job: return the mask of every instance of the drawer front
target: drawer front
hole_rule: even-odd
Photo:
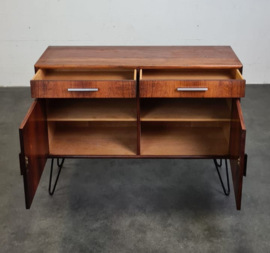
[[[136,97],[136,81],[44,81],[39,81],[31,80],[31,94],[33,98],[129,98]]]
[[[203,97],[207,98],[211,97],[228,98],[237,98],[245,96],[245,80],[221,80],[223,81],[215,80],[201,80],[203,81],[195,80],[142,80],[140,83],[140,97],[170,97],[174,98],[179,97],[185,97],[189,98],[196,97]]]

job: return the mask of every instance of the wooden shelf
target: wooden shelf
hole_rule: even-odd
[[[198,69],[194,70],[190,69],[155,69],[143,69],[140,73],[140,79],[143,80],[222,80],[239,79],[243,79],[239,71],[234,69]]]
[[[174,155],[193,156],[216,155],[229,155],[229,145],[223,127],[177,127],[159,126],[154,127],[142,127],[141,142],[141,155]]]
[[[57,127],[53,133],[49,144],[50,154],[53,155],[87,155],[91,156],[100,155],[136,155],[136,143],[137,145],[136,136],[136,127],[111,127],[107,126],[85,127],[72,127],[69,126],[65,127]]]
[[[156,99],[151,98],[149,99],[141,99],[141,121],[230,121],[231,116],[230,105],[232,100],[220,99],[184,99],[186,98],[176,99],[172,98],[168,99],[164,98]]]
[[[136,108],[136,99],[50,99],[47,104],[48,111],[47,116],[47,121],[137,121]]]

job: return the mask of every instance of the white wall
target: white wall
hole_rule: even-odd
[[[0,86],[28,86],[34,72],[33,65],[48,45],[231,45],[244,65],[244,76],[248,83],[270,83],[270,0],[162,0],[138,0],[134,1],[120,0],[0,0]]]

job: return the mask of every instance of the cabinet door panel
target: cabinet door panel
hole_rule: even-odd
[[[232,105],[232,120],[231,124],[230,145],[230,160],[232,176],[234,188],[236,203],[237,209],[240,211],[241,207],[242,187],[244,171],[245,163],[245,149],[246,129],[244,124],[240,101],[239,99],[234,99]]]
[[[29,209],[33,200],[36,191],[43,171],[44,169],[49,151],[48,146],[47,121],[46,118],[45,101],[41,100],[34,101],[29,110],[19,129],[21,150],[20,157],[20,161],[21,173],[24,179],[24,186],[25,194],[26,208]]]

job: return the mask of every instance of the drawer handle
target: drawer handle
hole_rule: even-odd
[[[98,88],[68,88],[68,91],[85,92],[93,92],[98,91]]]
[[[177,91],[208,91],[208,88],[177,88]]]

